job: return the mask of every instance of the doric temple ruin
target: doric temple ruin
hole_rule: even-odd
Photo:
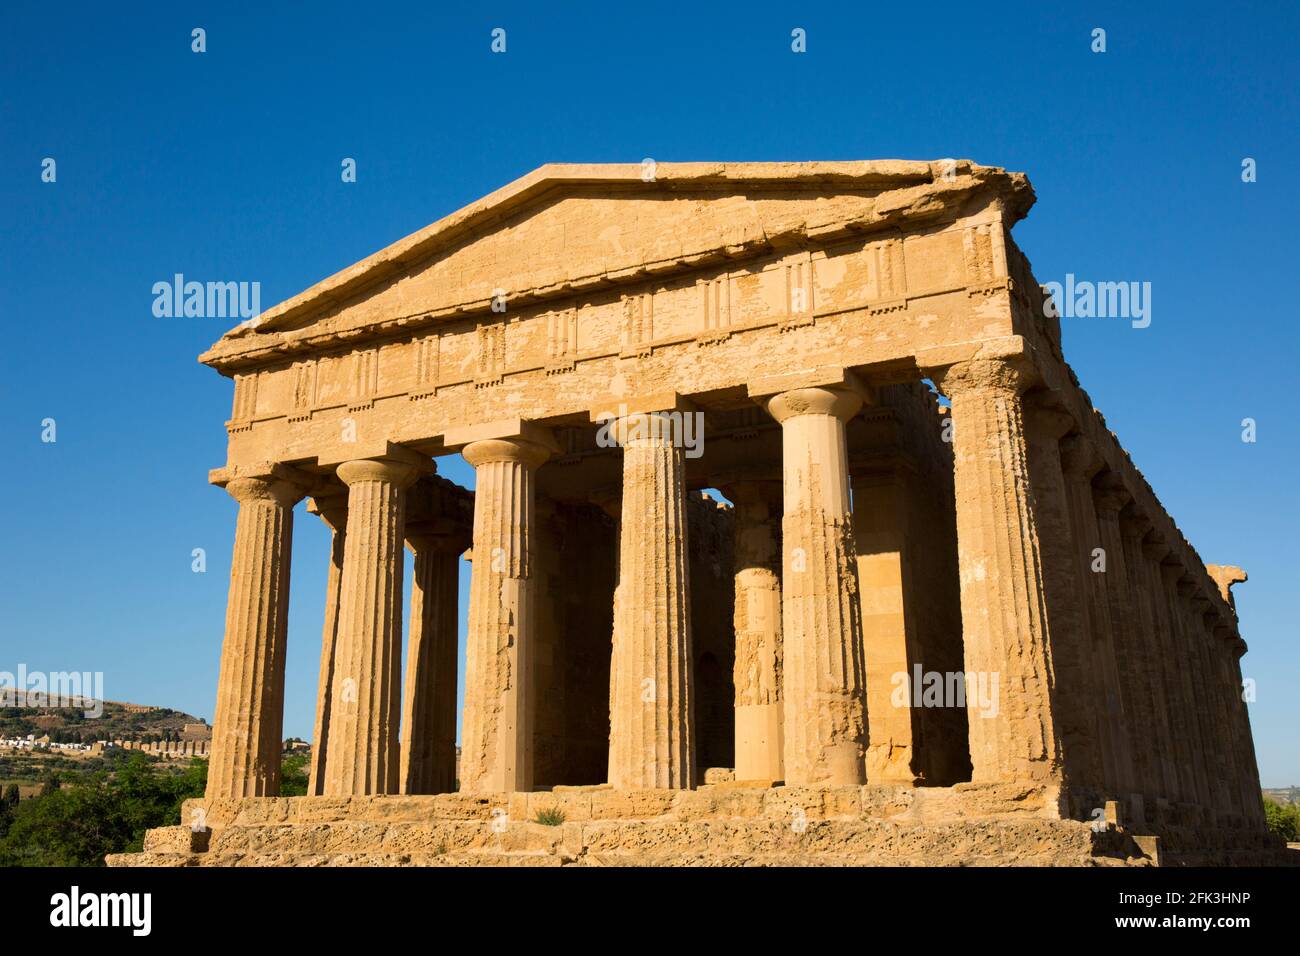
[[[1239,662],[1244,649],[1229,588],[1245,574],[1203,564],[1112,433],[1062,356],[1060,325],[1010,232],[1035,200],[1026,176],[968,161],[547,165],[229,331],[200,360],[234,381],[227,461],[209,476],[239,503],[207,796],[186,809],[203,823],[152,831],[144,854],[114,863],[818,862],[915,863],[1260,862],[1270,853]],[[302,500],[333,532],[309,797],[278,798],[293,511]],[[439,460],[459,454],[475,469],[472,493],[438,474]],[[469,607],[457,606],[460,556],[470,556]],[[405,622],[404,548],[415,555]],[[457,673],[461,615],[467,615],[464,675]]]

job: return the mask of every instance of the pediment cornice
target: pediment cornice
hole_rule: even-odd
[[[1025,175],[963,161],[888,161],[780,163],[660,163],[649,180],[641,164],[548,164],[326,279],[227,332],[199,361],[227,373],[347,346],[353,342],[401,335],[448,319],[492,313],[493,296],[469,284],[440,290],[435,301],[419,296],[387,302],[378,311],[352,308],[425,268],[560,202],[587,198],[593,202],[687,198],[770,200],[777,214],[759,212],[744,218],[720,206],[716,222],[691,230],[691,239],[665,251],[661,241],[652,252],[619,249],[624,255],[568,255],[558,248],[545,269],[526,273],[535,280],[507,290],[511,308],[654,280],[664,281],[715,262],[743,262],[787,249],[813,249],[873,233],[920,227],[956,217],[979,201],[999,203],[1008,226],[1024,217],[1035,198]]]

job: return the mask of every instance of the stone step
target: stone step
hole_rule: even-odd
[[[484,821],[452,820],[389,823],[362,821],[254,826],[226,825],[213,833],[206,851],[191,854],[202,862],[263,860],[263,865],[337,865],[349,859],[411,861],[428,857],[429,865],[467,865],[528,858],[555,860],[547,866],[580,860],[586,865],[772,865],[807,865],[813,862],[848,865],[981,865],[1013,863],[1021,865],[1081,865],[1103,852],[1100,843],[1086,823],[1055,820],[984,821],[934,825],[904,825],[878,820],[818,820],[796,827],[774,820],[739,818],[707,821],[651,820],[592,821],[551,826],[517,822],[501,827]],[[201,849],[188,827],[151,831],[144,856],[185,855]],[[540,865],[532,861],[512,865]]]

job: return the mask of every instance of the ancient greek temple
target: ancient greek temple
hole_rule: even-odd
[[[310,793],[333,798],[451,793],[505,800],[516,794],[717,789],[974,791],[989,785],[1042,795],[1052,818],[1255,832],[1264,826],[1231,585],[1246,578],[1238,569],[1204,565],[1094,406],[1062,354],[1060,325],[1010,232],[1035,201],[1026,176],[968,161],[546,165],[227,332],[200,360],[234,382],[226,462],[209,476],[239,503],[209,776],[208,801],[276,796],[279,786],[291,548],[296,504],[329,526],[334,549],[313,590],[328,582]],[[439,465],[458,454],[475,469],[472,492],[439,475]],[[468,607],[457,605],[461,556],[471,559]],[[467,618],[464,675],[457,673],[462,614]],[[413,579],[404,581],[404,548],[414,553]]]

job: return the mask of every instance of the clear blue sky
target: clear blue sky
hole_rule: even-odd
[[[498,4],[464,15],[431,3],[9,3],[0,14],[0,283],[5,338],[0,360],[0,670],[103,670],[106,696],[212,716],[236,505],[204,480],[223,461],[232,385],[194,360],[230,324],[218,319],[154,318],[151,285],[178,272],[197,279],[260,281],[264,308],[548,161],[782,160],[964,157],[1029,173],[1040,201],[1015,234],[1042,282],[1065,277],[1152,282],[1153,323],[1141,331],[1120,320],[1063,319],[1067,355],[1110,424],[1206,562],[1241,564],[1252,578],[1236,592],[1258,698],[1251,710],[1264,785],[1300,784],[1300,650],[1296,638],[1296,439],[1289,385],[1298,361],[1294,289],[1297,259],[1300,15],[1287,4],[972,4],[878,5],[747,4],[728,14],[708,4]],[[285,733],[310,736],[325,582],[326,531],[300,510],[295,543]],[[492,28],[507,29],[507,53],[489,52]],[[41,419],[56,418],[58,443],[41,443]],[[191,53],[191,28],[207,29],[207,53]],[[340,182],[342,158],[357,159],[358,182]],[[207,549],[208,573],[190,572],[193,548]],[[1258,183],[1241,182],[1242,158],[1258,161]],[[1241,442],[1242,418],[1258,420],[1258,442]],[[807,54],[790,52],[793,28],[807,30]],[[1090,52],[1092,28],[1107,30],[1107,52]],[[57,160],[57,182],[41,183],[43,158]],[[468,468],[456,461],[444,473],[468,484]]]

